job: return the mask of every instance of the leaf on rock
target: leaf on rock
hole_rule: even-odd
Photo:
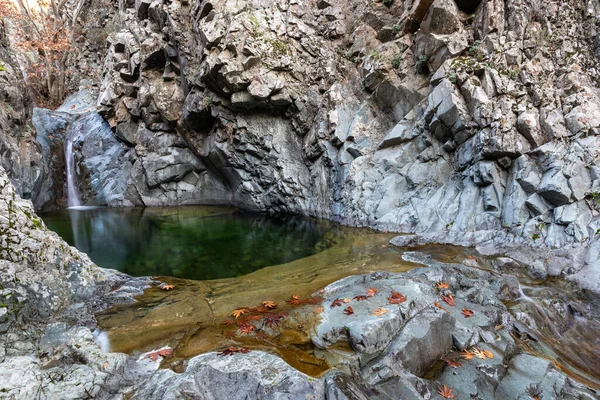
[[[359,301],[359,302],[367,299],[368,297],[365,295],[357,295],[356,297],[355,295],[353,299]]]
[[[392,291],[391,294],[392,295],[388,297],[388,300],[389,304],[400,304],[406,301],[407,299],[407,297],[398,292]]]
[[[446,296],[447,295],[442,295],[442,297],[443,301],[447,303],[448,305],[453,306],[455,305],[455,301],[452,295],[453,294],[449,294]]]
[[[230,355],[231,356],[236,353],[240,353],[244,354],[249,352],[251,350],[244,348],[239,348],[232,346],[230,346],[230,347],[217,353],[218,356],[226,356]]]
[[[455,368],[461,367],[462,365],[461,363],[447,358],[443,360],[450,366],[450,367]]]
[[[275,302],[271,301],[263,301],[262,304],[265,308],[269,309],[273,309],[277,307],[277,304]]]
[[[451,399],[456,397],[456,396],[452,394],[453,390],[452,388],[449,388],[445,385],[442,386],[438,386],[438,394],[447,399]]]
[[[233,315],[235,319],[237,319],[242,315],[248,312],[249,310],[246,308],[239,308],[241,309],[237,309],[232,312],[232,317]]]
[[[465,307],[462,311],[462,315],[463,314],[465,318],[469,318],[473,316],[474,315],[473,311],[466,308]]]
[[[438,281],[437,284],[438,289],[448,289],[450,288],[450,284],[447,282]]]
[[[344,298],[343,301],[345,303],[350,303],[351,301],[351,299],[349,298]]]
[[[164,284],[164,283],[160,285],[159,288],[163,290],[172,290],[174,287],[174,285],[170,284]]]
[[[473,358],[475,354],[472,352],[468,350],[465,350],[460,353],[460,354],[463,359],[469,360],[473,359]]]
[[[323,307],[318,307],[316,308],[315,308],[314,312],[318,314],[322,313],[323,311]]]
[[[300,297],[299,295],[295,295],[291,296],[290,300],[287,301],[288,304],[295,305],[299,305],[301,304]]]
[[[376,288],[368,288],[367,290],[366,288],[367,297],[371,297],[375,296],[375,295],[378,291],[378,289]]]
[[[264,317],[264,322],[265,326],[272,328],[276,327],[281,321],[284,317],[282,315],[270,314],[266,314]]]
[[[149,358],[154,362],[156,362],[159,356],[162,357],[166,357],[171,355],[172,353],[172,349],[163,349],[158,351],[152,352],[147,354],[144,358]]]
[[[381,316],[387,313],[388,311],[389,310],[380,307],[380,308],[375,309],[373,313],[376,316]]]
[[[446,312],[448,312],[447,310],[436,301],[435,300],[434,305],[435,307],[442,310]]]
[[[337,298],[332,302],[330,307],[332,308],[340,306],[340,308],[343,304],[343,300],[339,298]]]
[[[344,313],[347,315],[353,315],[354,313],[353,307],[349,306],[345,309],[344,308]]]

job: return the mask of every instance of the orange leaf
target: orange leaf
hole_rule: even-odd
[[[448,312],[447,310],[436,301],[435,300],[434,305],[435,307],[440,309],[446,312]]]
[[[248,309],[246,308],[239,308],[241,309],[237,309],[232,312],[232,317],[233,315],[235,319],[239,318],[240,316],[248,312]]]
[[[165,290],[170,290],[174,288],[174,285],[170,284],[162,284],[158,287],[160,287],[160,289]]]
[[[393,291],[392,290],[390,298],[389,296],[388,299],[389,304],[399,304],[405,302],[407,299],[407,297],[398,292]]]
[[[277,307],[277,304],[275,302],[271,301],[263,301],[262,304],[265,308],[269,309],[273,309]]]
[[[474,315],[473,311],[470,310],[466,308],[462,310],[462,314],[463,314],[465,318],[469,318],[473,316]]]
[[[452,394],[453,390],[452,388],[448,388],[445,384],[442,388],[442,386],[438,386],[438,394],[447,399],[451,399],[456,397],[456,396]]]
[[[368,297],[373,297],[378,291],[378,289],[376,288],[369,288],[365,290],[367,291],[366,292]]]
[[[355,295],[353,299],[359,301],[359,302],[363,300],[366,300],[367,298],[367,296],[363,295],[357,295],[356,297]]]
[[[440,280],[437,284],[438,289],[448,289],[450,288],[450,284],[447,282],[441,282]]]
[[[469,360],[473,359],[474,355],[474,353],[468,350],[465,350],[460,353],[460,354],[463,359]]]
[[[154,362],[156,362],[159,356],[162,357],[166,357],[171,355],[172,353],[172,349],[164,349],[158,351],[152,352],[147,354],[144,358],[149,358]]]
[[[323,307],[319,307],[315,308],[314,312],[318,314],[321,314],[319,313],[323,312]]]
[[[299,295],[295,295],[291,296],[290,300],[287,301],[288,304],[295,305],[299,305],[301,304],[300,297]]]

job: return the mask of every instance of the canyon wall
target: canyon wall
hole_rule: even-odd
[[[600,185],[598,163],[600,117],[599,68],[599,1],[593,0],[571,2],[520,0],[323,1],[259,0],[173,2],[142,0],[122,4],[110,13],[119,22],[109,37],[101,82],[94,82],[87,98],[76,95],[59,110],[65,118],[80,121],[49,130],[48,111],[38,110],[38,138],[43,144],[50,136],[59,142],[74,129],[79,191],[85,203],[118,206],[153,206],[179,204],[229,204],[252,210],[293,213],[329,218],[348,224],[419,233],[507,231],[536,245],[558,248],[591,241],[599,230]],[[35,202],[38,210],[64,205],[65,194],[60,161],[55,164],[55,194]],[[96,109],[109,125],[95,118],[90,99],[97,100]]]

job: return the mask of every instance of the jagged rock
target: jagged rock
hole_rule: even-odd
[[[560,170],[548,170],[542,177],[542,179],[538,189],[538,193],[552,204],[557,205],[562,205],[571,202],[572,193],[570,189],[566,178]]]
[[[235,399],[242,399],[258,397],[262,399],[295,398],[304,398],[308,396],[315,398],[323,398],[325,389],[323,381],[319,379],[314,379],[295,370],[278,357],[259,351],[253,351],[245,355],[237,355],[226,357],[218,357],[214,352],[195,357],[189,362],[185,372],[181,374],[177,374],[169,370],[162,370],[152,375],[152,378],[137,391],[137,396],[147,399],[176,399],[186,396]]]

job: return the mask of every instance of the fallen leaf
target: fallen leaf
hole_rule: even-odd
[[[465,318],[469,318],[473,316],[474,315],[473,311],[470,310],[466,308],[465,307],[462,311],[462,315],[463,314]]]
[[[353,299],[359,301],[359,302],[363,300],[366,300],[368,297],[364,295],[357,295],[356,297],[355,295]]]
[[[73,104],[73,106],[72,104],[70,108],[73,109],[77,106]]]
[[[488,359],[492,359],[494,358],[494,354],[490,351],[488,350],[484,350],[482,351]]]
[[[469,360],[473,359],[474,355],[474,353],[468,350],[465,350],[460,353],[460,354],[463,359]]]
[[[448,289],[450,288],[450,284],[447,282],[438,281],[437,284],[438,289]]]
[[[474,349],[473,353],[477,358],[482,359],[487,359],[487,357],[486,353],[478,349]]]
[[[344,308],[344,313],[347,315],[353,315],[354,313],[353,308],[350,306],[345,309]]]
[[[264,318],[260,315],[250,315],[250,316],[243,318],[243,322],[258,321]]]
[[[283,318],[284,317],[280,315],[270,314],[266,314],[264,317],[264,322],[265,326],[269,326],[267,327],[273,328],[279,324]]]
[[[387,313],[389,311],[386,309],[382,308],[378,308],[374,310],[373,314],[379,317]]]
[[[235,321],[230,319],[226,319],[228,320],[224,320],[220,322],[220,324],[225,325],[231,325],[235,324]]]
[[[444,359],[444,360],[450,367],[457,368],[462,366],[463,365],[459,362],[449,359]]]
[[[438,394],[447,399],[451,399],[456,397],[456,396],[452,394],[453,390],[452,388],[448,388],[445,384],[442,388],[442,386],[438,386]]]
[[[440,309],[446,312],[448,312],[447,310],[436,301],[435,300],[434,305],[435,307]]]
[[[231,356],[236,353],[240,353],[244,354],[249,352],[251,350],[244,348],[237,348],[233,346],[230,346],[230,347],[217,353],[218,356],[225,356],[229,355]]]
[[[452,295],[453,294],[449,294],[446,296],[447,295],[442,295],[442,297],[443,301],[447,303],[448,305],[453,306],[455,305],[455,301]]]
[[[174,285],[170,284],[164,284],[164,283],[159,286],[161,288],[159,289],[166,290],[170,290],[174,288]]]
[[[318,307],[316,308],[315,308],[314,312],[318,314],[322,313],[323,311],[323,307]]]
[[[366,288],[367,297],[371,297],[375,296],[375,295],[378,291],[378,289],[376,288],[368,288],[367,290]]]
[[[344,298],[343,301],[345,303],[350,303],[351,301],[351,299],[349,298]]]
[[[277,304],[275,302],[271,301],[263,301],[262,304],[265,308],[269,309],[273,309],[277,307]]]
[[[237,309],[232,312],[232,317],[233,315],[235,319],[239,318],[240,316],[248,312],[249,310],[246,308],[239,308],[241,309]]]
[[[103,367],[104,369],[108,368],[109,364],[108,361],[105,361],[103,365]]]
[[[249,334],[256,330],[255,326],[249,323],[245,323],[247,324],[242,324],[239,328],[240,332],[244,334]]]
[[[299,305],[301,304],[300,300],[300,296],[298,295],[294,295],[292,296],[291,296],[290,300],[287,301],[288,304],[295,305]]]
[[[400,304],[406,301],[407,299],[407,297],[398,292],[393,291],[392,290],[390,298],[389,296],[388,299],[389,304]]]
[[[333,308],[339,306],[341,307],[343,304],[343,300],[339,298],[336,298],[332,303],[330,307]]]
[[[156,362],[159,356],[162,357],[166,357],[172,354],[172,349],[165,349],[153,352],[147,354],[144,358],[149,358],[154,362]]]

